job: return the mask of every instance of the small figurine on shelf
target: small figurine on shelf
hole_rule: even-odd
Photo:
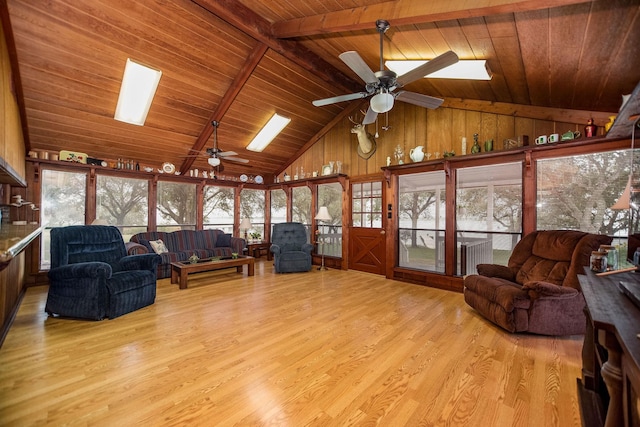
[[[596,136],[597,130],[597,125],[594,124],[594,121],[592,117],[588,121],[587,125],[585,127],[585,137],[591,137]]]
[[[399,165],[404,164],[404,151],[402,147],[398,144],[394,150],[394,157]]]
[[[479,134],[475,133],[473,137],[474,137],[474,143],[470,150],[472,154],[481,152],[481,147],[479,144],[478,140]]]
[[[609,123],[608,121],[605,125],[605,132],[608,132],[613,125],[615,121],[616,117],[615,115],[613,116],[609,116]]]

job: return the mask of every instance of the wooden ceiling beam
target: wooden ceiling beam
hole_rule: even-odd
[[[345,75],[331,64],[324,60],[301,44],[290,40],[281,40],[273,37],[270,23],[250,9],[235,0],[193,0],[196,4],[241,31],[272,49],[299,66],[333,86],[349,91],[356,91],[361,90],[361,84]]]
[[[476,111],[501,115],[530,118],[548,121],[576,123],[586,123],[591,117],[599,125],[603,125],[609,121],[609,117],[617,114],[614,112],[604,112],[598,111],[576,110],[507,103],[455,98],[445,98],[441,107],[472,111]]]
[[[262,59],[268,48],[265,44],[258,43],[247,59],[243,67],[236,76],[217,107],[208,120],[192,147],[192,152],[197,153],[202,151],[206,143],[213,133],[213,128],[212,121],[221,121],[223,117],[230,107],[247,81],[251,76],[254,70]],[[190,169],[195,160],[195,156],[191,157],[187,157],[183,162],[179,170],[184,173]]]
[[[585,0],[478,0],[471,2],[464,0],[441,1],[437,2],[420,0],[398,0],[381,3],[278,22],[273,24],[271,30],[272,36],[282,39],[358,30],[374,30],[376,19],[385,19],[395,26],[460,19],[551,8],[580,3],[585,3]]]

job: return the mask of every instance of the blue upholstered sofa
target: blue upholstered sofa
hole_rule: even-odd
[[[171,277],[171,262],[186,261],[195,253],[200,258],[206,258],[214,256],[229,256],[233,253],[242,254],[247,245],[244,239],[229,235],[218,229],[208,230],[183,230],[172,232],[145,232],[136,234],[131,237],[129,241],[142,246],[150,253],[156,252],[150,243],[161,240],[168,252],[160,253],[162,260],[157,269],[157,279]],[[129,253],[135,253],[139,247],[129,245]]]

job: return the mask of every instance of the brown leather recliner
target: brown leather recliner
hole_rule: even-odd
[[[477,269],[479,274],[464,277],[464,301],[489,320],[510,332],[527,332],[546,335],[563,335],[584,334],[586,321],[583,311],[585,303],[577,277],[589,263],[590,254],[600,246],[610,244],[613,239],[609,236],[573,231],[536,231],[526,236],[516,245],[508,262],[508,266],[489,264],[478,264]]]

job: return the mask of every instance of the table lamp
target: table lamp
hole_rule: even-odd
[[[239,226],[239,227],[241,231],[244,230],[244,239],[247,240],[248,238],[248,233],[247,235],[248,229],[250,229],[252,225],[251,224],[250,219],[245,217],[246,218],[243,218]]]
[[[321,206],[315,218],[316,221],[320,221],[324,223],[332,220],[332,217],[330,215],[326,206]],[[326,270],[324,256],[325,258],[324,247],[324,238],[320,241],[321,243],[322,259],[320,268],[319,266],[317,270]]]

